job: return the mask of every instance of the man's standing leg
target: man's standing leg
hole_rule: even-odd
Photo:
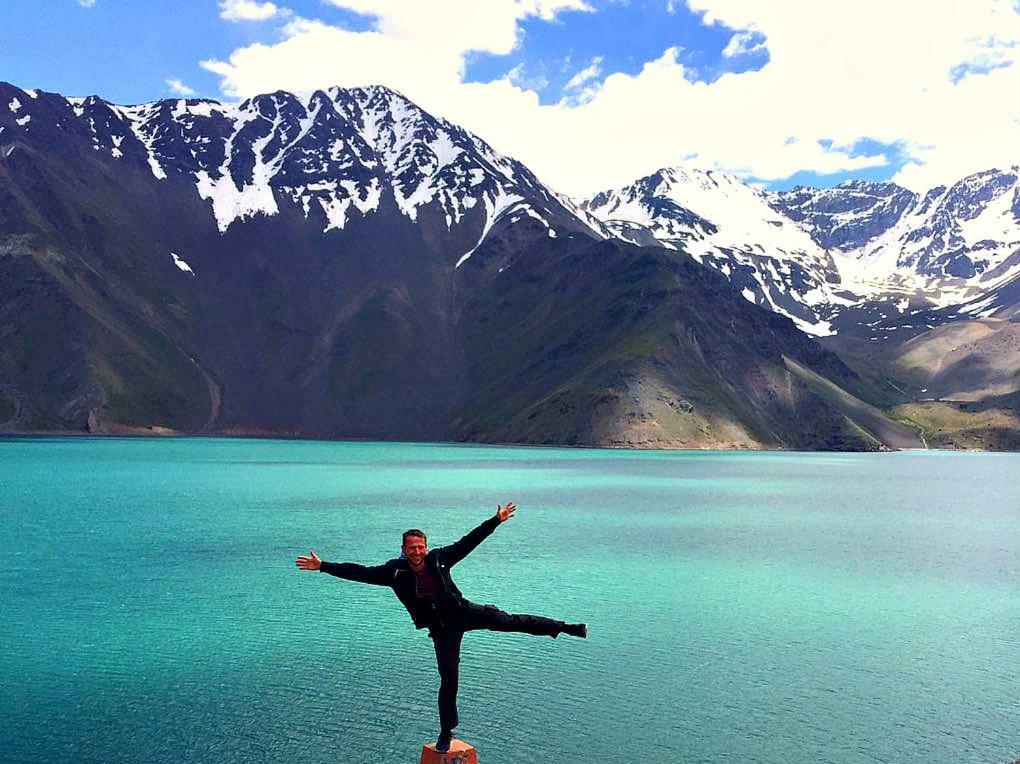
[[[434,643],[440,680],[440,687],[438,697],[438,706],[440,721],[440,743],[445,736],[447,745],[454,729],[459,723],[457,708],[457,697],[459,678],[460,648],[464,632],[458,629],[443,629],[437,628],[429,631]]]

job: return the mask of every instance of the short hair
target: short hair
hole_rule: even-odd
[[[423,539],[427,543],[427,539],[426,534],[422,531],[418,529],[409,529],[403,533],[402,538],[402,546],[406,546],[407,539],[410,535],[410,537],[419,537]]]

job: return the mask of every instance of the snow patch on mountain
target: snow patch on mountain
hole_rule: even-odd
[[[204,199],[211,201],[213,213],[216,219],[219,231],[223,234],[234,221],[246,219],[260,213],[268,215],[277,214],[279,210],[271,188],[266,184],[252,183],[239,188],[229,174],[224,174],[215,179],[203,170],[196,173],[198,194]]]
[[[355,181],[345,180],[337,182],[324,182],[320,184],[307,186],[307,190],[327,190],[332,193],[317,199],[326,216],[327,222],[324,232],[334,229],[343,230],[346,224],[348,210],[352,205],[363,214],[377,210],[381,199],[381,187],[377,178],[373,178],[367,188],[361,188]],[[296,198],[302,198],[301,189],[294,189]],[[306,203],[308,196],[304,197]]]
[[[147,161],[153,176],[158,180],[165,180],[168,176],[157,158],[154,149],[154,141],[156,136],[155,127],[157,123],[158,109],[155,104],[144,104],[136,106],[124,106],[119,109],[133,135],[138,139],[145,149]],[[85,99],[79,99],[77,103],[73,102],[75,114],[80,117],[84,115]]]
[[[513,208],[518,202],[522,201],[522,197],[511,193],[506,193],[502,189],[498,189],[495,195],[491,196],[487,194],[482,196],[482,200],[485,212],[485,217],[481,234],[475,246],[459,258],[454,267],[459,268],[477,249],[482,243],[496,221],[507,211]]]
[[[1020,238],[1020,225],[1012,207],[1016,190],[1012,195],[1005,187],[972,219],[960,221],[960,235],[967,246],[971,248],[979,247],[986,242],[997,243],[1016,244]],[[986,267],[994,267],[1003,257],[1004,251],[1000,250],[990,254]]]
[[[182,271],[190,274],[194,277],[195,272],[187,262],[182,259],[179,255],[171,251],[170,254],[176,267]]]

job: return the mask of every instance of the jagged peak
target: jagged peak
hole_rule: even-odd
[[[701,183],[707,182],[716,185],[723,183],[735,185],[747,185],[743,180],[731,173],[713,168],[704,168],[686,162],[675,165],[666,166],[647,176],[641,180],[652,180],[657,179],[672,184],[696,182]]]
[[[96,93],[83,96],[66,96],[54,94],[74,104],[87,104],[102,103],[110,106],[136,110],[163,106],[169,104],[185,103],[190,106],[204,103],[220,107],[223,111],[235,109],[243,110],[253,103],[268,99],[293,100],[300,102],[307,108],[316,96],[325,97],[334,102],[341,99],[345,96],[362,104],[374,101],[398,101],[431,117],[427,112],[400,92],[381,84],[372,84],[364,86],[348,87],[334,86],[305,90],[293,90],[279,89],[249,96],[235,101],[204,97],[182,98],[167,98],[135,103],[118,103],[104,98]],[[33,99],[45,91],[24,90],[10,82],[0,83],[25,93]]]
[[[972,173],[964,177],[955,183],[949,185],[952,188],[961,187],[980,186],[987,182],[997,180],[1004,177],[1012,177],[1014,182],[1020,174],[1020,169],[1015,165],[1006,170],[992,168]]]
[[[902,186],[890,181],[870,181],[859,179],[847,179],[838,184],[833,188],[840,189],[846,189],[870,191],[892,189],[896,191],[905,190]]]

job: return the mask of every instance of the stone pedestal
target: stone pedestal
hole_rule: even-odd
[[[419,764],[478,764],[477,752],[473,746],[455,738],[451,743],[449,751],[445,753],[436,752],[434,743],[424,745]]]

